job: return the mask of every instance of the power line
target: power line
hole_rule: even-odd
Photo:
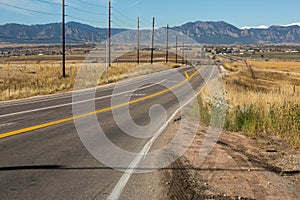
[[[144,30],[148,30],[153,28],[151,24],[151,26],[149,26],[150,23],[140,20],[140,24],[144,25],[144,29],[143,27]],[[157,19],[155,17],[155,22],[156,26],[155,24],[155,29],[159,28],[160,26],[162,24],[157,23]],[[151,23],[152,25],[153,23],[153,19]],[[161,27],[165,27],[163,26],[161,26]]]
[[[71,8],[71,9],[86,13],[97,15],[107,15],[105,14],[104,14],[92,12],[85,10],[75,7],[68,5],[66,5],[66,7]]]
[[[98,15],[106,15],[104,14],[98,13],[85,10],[69,5],[65,5],[65,6],[70,8],[74,10],[80,11],[86,13]],[[46,4],[50,4],[57,5],[62,6],[60,5],[62,4],[53,2],[42,0],[35,0]]]
[[[81,20],[82,21],[96,23],[94,22],[99,23],[104,23],[106,22],[95,20],[90,20],[82,18],[77,17],[70,15],[66,15],[66,17],[71,18],[78,20]]]
[[[120,22],[125,25],[135,27],[130,24],[124,21],[117,16],[115,15],[112,16],[114,17]]]
[[[120,15],[124,17],[133,22],[135,22],[137,21],[133,19],[120,12],[119,10],[113,7],[113,11],[114,10]]]
[[[85,4],[92,6],[100,7],[105,8],[107,8],[107,6],[105,6],[98,4],[91,3],[87,1],[81,0],[76,0],[78,1]]]
[[[162,23],[157,22],[156,25],[157,23],[157,28],[165,28],[167,26],[160,24]]]
[[[61,14],[52,13],[39,11],[30,9],[23,8],[13,5],[1,2],[0,3],[0,4],[5,6],[14,8],[26,11],[34,12],[36,13],[43,14],[47,15],[60,16]]]
[[[124,27],[124,26],[113,21],[112,20],[112,24],[116,27],[120,28]]]
[[[160,20],[157,20],[157,25],[158,23],[159,27],[166,27],[166,25],[161,25],[164,24],[169,24],[165,22]]]
[[[140,24],[144,25],[145,26],[147,25],[141,20],[140,19]]]
[[[41,2],[46,4],[50,4],[57,5],[62,6],[60,5],[62,4],[53,2],[42,0],[37,0],[35,1]]]

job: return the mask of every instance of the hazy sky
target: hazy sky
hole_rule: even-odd
[[[152,16],[156,16],[156,26],[164,26],[168,23],[171,26],[180,25],[186,22],[201,20],[202,21],[225,21],[239,27],[249,26],[254,27],[262,25],[283,25],[300,22],[300,0],[217,0],[120,0],[112,0],[112,13],[113,27],[119,27],[134,28],[136,25],[136,18],[140,15],[142,22],[141,26],[146,27],[151,27]],[[0,0],[0,24],[10,23],[33,24],[41,24],[61,21],[61,4],[62,0]],[[107,4],[108,0],[65,0],[67,5],[66,9],[67,21],[77,21],[99,27],[107,27]],[[11,5],[3,5],[3,3]],[[43,13],[33,12],[39,11]]]

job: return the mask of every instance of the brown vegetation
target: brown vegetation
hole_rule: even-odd
[[[62,75],[61,62],[52,60],[50,61],[46,59],[32,60],[27,59],[26,61],[10,61],[0,64],[0,93],[1,95],[0,100],[6,100],[23,98],[40,95],[52,94],[65,91],[69,91],[73,89],[76,76],[80,67],[94,68],[98,66],[98,63],[83,63],[79,60],[71,60],[66,62],[66,71],[67,77],[63,79]],[[158,64],[151,65],[143,64],[139,65],[135,63],[113,63],[108,72],[109,73],[108,82],[112,83],[122,79],[155,72],[178,66],[172,64],[166,65]],[[101,85],[106,83],[106,77],[104,73],[98,83]]]
[[[227,103],[230,107],[227,112],[225,128],[232,131],[242,131],[252,137],[262,136],[264,137],[273,136],[280,137],[286,141],[295,148],[300,148],[300,62],[267,61],[239,60],[233,61],[222,58],[223,65],[227,70],[231,71],[230,75],[226,76],[224,80],[227,96]],[[206,115],[210,112],[201,112],[203,119],[210,119]],[[205,101],[200,98],[204,108],[206,108]]]
[[[232,64],[228,62],[225,67],[233,68],[238,69],[229,76],[225,78],[225,85],[228,97],[228,103],[232,105],[233,109],[228,113],[227,128],[236,129],[240,129],[253,136],[257,134],[265,134],[279,136],[288,141],[293,147],[300,147],[300,62],[260,61],[247,61],[246,63],[240,62]],[[253,78],[250,68],[254,74]]]

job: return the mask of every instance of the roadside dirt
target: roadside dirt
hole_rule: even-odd
[[[198,199],[277,199],[299,199],[300,195],[300,185],[299,181],[300,177],[300,152],[295,150],[291,150],[288,145],[276,138],[265,138],[251,139],[246,137],[240,133],[223,132],[214,148],[204,160],[200,159],[199,152],[202,142],[205,137],[207,127],[201,126],[192,144],[188,149],[186,153],[179,159],[166,169],[161,170],[162,181],[165,192],[168,199]],[[174,133],[178,128],[178,123],[175,123],[168,127],[167,132]]]
[[[131,178],[120,199],[137,199],[150,200],[154,199],[167,200],[204,200],[208,199],[213,200],[251,200],[255,199],[260,200],[298,200],[300,196],[300,152],[296,150],[291,149],[289,145],[277,138],[272,137],[260,138],[249,138],[240,133],[236,133],[223,131],[218,141],[211,152],[203,160],[199,155],[200,149],[206,135],[208,127],[200,125],[191,146],[188,141],[182,140],[173,145],[180,146],[188,149],[182,156],[170,165],[162,169],[158,169],[148,173],[134,174]],[[193,138],[192,127],[196,124],[193,120],[184,116],[177,116],[176,120],[170,125],[152,146],[151,152],[162,148],[171,142],[177,133],[182,121],[186,128],[183,134],[191,135]],[[163,160],[159,159],[159,163],[177,155],[172,151],[168,151]]]

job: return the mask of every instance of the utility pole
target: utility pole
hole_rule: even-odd
[[[108,9],[109,9],[108,14],[108,27],[109,25],[108,30],[108,52],[109,50],[108,55],[109,53],[108,58],[108,63],[110,68],[111,64],[111,0],[109,0],[109,4]]]
[[[185,49],[185,44],[183,42],[182,53],[182,64],[184,64],[185,52],[184,53]]]
[[[109,82],[108,77],[108,69],[111,65],[111,0],[109,0],[108,3],[108,39],[106,43],[107,52],[106,59],[106,83],[108,83]]]
[[[169,25],[167,25],[166,34],[167,45],[166,46],[166,63],[168,63],[168,57],[169,43]]]
[[[176,34],[176,65],[178,62],[178,36]]]
[[[62,0],[62,73],[63,77],[66,77],[65,68],[65,0]]]
[[[140,17],[138,17],[137,28],[137,62],[139,65],[140,61]]]
[[[186,53],[185,56],[185,63],[187,66],[188,62],[188,53]]]
[[[154,50],[154,36],[155,22],[155,17],[153,17],[152,32],[152,37],[151,52],[151,64],[153,64]]]

